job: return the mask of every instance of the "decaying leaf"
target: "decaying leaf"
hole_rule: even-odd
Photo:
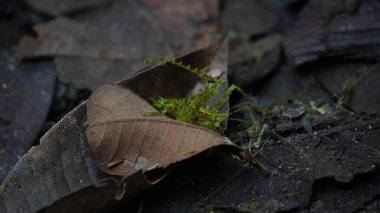
[[[96,6],[103,4],[111,0],[83,0],[79,1],[73,0],[23,0],[24,2],[33,8],[39,11],[52,15],[56,16],[67,13],[78,11],[78,10]]]
[[[249,36],[254,35],[258,35],[266,33],[272,29],[276,23],[277,19],[273,10],[269,7],[265,1],[255,0],[242,0],[238,1],[230,0],[225,0],[224,3],[224,11],[223,11],[221,27],[223,31],[235,33],[239,35]]]
[[[132,58],[136,52],[134,49],[138,46],[128,46],[133,45],[120,39],[121,35],[119,34],[111,36],[99,27],[88,25],[65,18],[60,18],[44,24],[38,25],[34,28],[39,35],[37,39],[30,37],[26,37],[20,42],[17,56],[20,58],[25,58],[55,55],[90,58],[99,58],[119,60],[129,57],[136,60],[139,58]],[[102,40],[102,44],[98,42]]]
[[[255,42],[250,42],[244,43],[244,45],[239,46],[230,56],[230,60],[229,64],[231,65],[235,65],[244,63],[248,63],[253,61],[257,63],[260,63],[263,59],[264,61],[265,56],[269,54],[272,50],[280,47],[282,40],[282,36],[278,34],[274,34],[274,35],[269,36],[259,40]]]
[[[144,171],[154,168],[163,167],[190,157],[212,147],[223,145],[227,145],[235,147],[229,140],[207,129],[194,125],[173,120],[163,116],[149,116],[145,113],[157,111],[150,104],[129,90],[119,86],[107,85],[94,91],[87,104],[88,127],[86,133],[88,142],[93,154],[94,161],[99,168],[106,173],[127,176],[141,169]]]
[[[272,72],[275,71],[280,62],[281,56],[281,36],[277,35],[269,36],[263,39],[253,43],[248,42],[240,48],[239,48],[230,55],[229,79],[232,83],[241,87],[246,87],[251,85],[267,76]],[[252,63],[253,60],[256,63]]]
[[[344,1],[314,0],[309,2],[309,6],[305,9],[303,22],[300,27],[295,30],[288,35],[285,41],[285,50],[289,60],[296,65],[298,65],[324,57],[335,57],[339,56],[343,58],[350,58],[371,60],[375,61],[380,55],[379,39],[380,33],[379,21],[380,19],[380,4],[377,0],[361,1]]]
[[[151,14],[152,18],[160,20],[155,24],[161,28],[165,35],[166,40],[170,48],[174,53],[176,55],[181,54],[185,51],[189,51],[195,47],[199,48],[209,44],[213,34],[217,32],[218,21],[219,1],[215,0],[197,1],[151,0],[142,0],[143,4],[140,5],[148,12]]]
[[[0,184],[21,156],[30,148],[37,138],[39,132],[47,115],[52,98],[55,78],[55,68],[53,63],[46,61],[18,63],[13,55],[8,52],[0,52],[0,163]]]
[[[161,56],[179,56],[195,48],[201,48],[209,44],[213,33],[216,31],[216,21],[213,20],[203,24],[203,20],[217,15],[217,1],[200,1],[172,2],[166,5],[164,1],[150,1],[114,0],[106,7],[101,7],[66,18],[59,18],[48,23],[35,26],[35,30],[38,35],[36,39],[27,36],[21,41],[17,51],[18,58],[34,58],[44,56],[54,56],[57,64],[58,75],[61,81],[71,83],[76,87],[94,89],[105,84],[129,77],[148,65],[142,63],[146,57]],[[167,9],[170,4],[170,10]]]
[[[27,10],[15,10],[15,8],[19,7],[20,1],[0,1],[0,16],[1,16],[0,20],[1,24],[0,25],[0,50],[9,50],[18,44],[19,40],[23,37],[27,30],[26,29],[30,27],[31,23],[29,17],[36,15],[31,13]],[[4,19],[4,15],[7,17]]]
[[[93,156],[97,162],[104,162],[109,159],[110,163],[106,164],[106,169],[118,174],[126,175],[125,171],[131,171],[122,167],[123,163],[128,164],[128,160],[134,163],[132,170],[141,169],[145,171],[157,163],[149,161],[154,158],[154,153],[144,148],[141,156],[128,153],[129,158],[119,151],[113,159],[111,151],[106,144],[102,144],[92,155],[85,134],[85,124],[87,111],[86,104],[84,103],[69,113],[41,138],[40,145],[34,147],[19,160],[0,187],[0,212],[9,212],[22,211],[26,212],[42,210],[48,212],[91,211],[95,209],[99,211],[110,209],[116,205],[120,199],[126,199],[137,195],[151,186],[158,179],[148,180],[141,170],[130,175],[126,179],[122,176],[108,175],[95,167]],[[189,77],[191,74],[172,65],[162,64],[145,71],[129,79],[117,83],[128,88],[147,100],[152,97],[185,97],[192,93],[197,84],[198,79]],[[210,71],[224,75],[226,70],[226,44],[216,44],[178,59],[195,67],[210,67]],[[178,138],[182,135],[169,134],[175,127],[180,131],[184,131],[182,140],[197,139],[192,137],[184,138],[193,132],[198,132],[199,128],[188,124],[180,126],[176,123],[166,118],[149,117],[144,119],[157,120],[146,126],[147,130],[157,125],[157,131],[160,127],[164,131],[168,130],[168,137]],[[117,124],[124,125],[122,121],[107,124],[103,122],[111,114],[105,114],[101,117],[94,117],[90,114],[88,120],[92,124],[89,131],[102,126],[117,131]],[[146,124],[135,122],[136,135],[129,136],[137,139],[145,135],[144,141],[153,142],[147,137],[158,136],[152,131],[143,135]],[[213,133],[206,131],[204,140],[216,142],[221,139]],[[193,153],[187,153],[181,156],[174,156],[174,163],[200,150],[195,149]],[[167,159],[163,157],[157,166],[164,166]],[[139,105],[131,104],[132,109],[141,110]],[[135,103],[145,102],[138,98]],[[104,159],[100,158],[98,154],[104,154]],[[106,86],[119,88],[126,89],[119,86]],[[109,144],[111,148],[119,144]],[[235,150],[240,150],[235,146],[231,146]],[[130,132],[132,128],[127,130],[124,134]],[[162,125],[163,120],[168,123]],[[92,122],[99,122],[97,126]],[[106,150],[99,149],[106,146]],[[89,113],[93,112],[90,106]],[[168,149],[165,153],[171,153]],[[125,149],[124,145],[119,147]],[[174,149],[172,153],[176,153]]]
[[[17,53],[18,58],[25,58],[49,56],[56,56],[55,60],[57,65],[58,74],[61,81],[66,82],[71,82],[76,87],[94,89],[105,83],[110,83],[115,81],[132,75],[147,65],[142,62],[143,57],[149,57],[160,54],[152,50],[143,54],[138,51],[142,48],[141,44],[132,39],[130,33],[120,30],[108,31],[98,26],[92,26],[68,19],[61,18],[48,23],[36,26],[35,30],[39,35],[37,39],[29,37],[24,37],[21,41]],[[163,35],[159,33],[155,36],[161,44],[149,42],[152,46],[162,50],[162,54],[167,54],[172,55],[162,42]],[[145,33],[152,35],[153,31],[146,29]],[[149,26],[148,23],[143,22],[145,26]]]
[[[359,114],[364,112],[368,114],[375,113],[380,113],[380,99],[379,95],[380,89],[380,66],[378,63],[358,62],[340,62],[334,61],[334,63],[328,62],[320,64],[314,68],[320,83],[336,98],[341,98],[345,105],[350,109]]]

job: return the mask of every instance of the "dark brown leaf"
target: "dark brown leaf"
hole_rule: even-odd
[[[25,37],[20,43],[17,56],[20,58],[25,58],[56,55],[63,56],[80,57],[94,59],[99,58],[121,60],[129,57],[130,60],[136,60],[141,59],[135,55],[138,45],[129,40],[121,40],[122,35],[121,32],[115,31],[111,37],[108,32],[101,28],[85,24],[65,18],[59,18],[46,24],[36,25],[35,30],[39,35],[37,39],[29,37]]]
[[[174,53],[176,55],[182,54],[192,49],[202,47],[210,43],[210,40],[213,34],[217,32],[218,21],[219,1],[215,0],[190,1],[156,0],[143,0],[141,6],[141,7],[146,8],[146,12],[150,13],[153,19],[153,23],[161,28],[165,36],[167,42],[170,48]]]
[[[29,19],[30,16],[35,14],[30,13],[30,11],[26,9],[16,9],[21,6],[19,1],[0,1],[0,50],[8,50],[14,47],[24,35],[26,32],[26,28],[31,26]]]
[[[239,35],[251,36],[252,35],[261,35],[270,31],[274,26],[277,20],[274,11],[267,5],[265,1],[255,0],[241,0],[237,1],[231,0],[226,0],[224,4],[224,10],[222,16],[222,20],[221,27],[223,31],[236,33]]]
[[[357,58],[371,60],[376,60],[380,55],[380,12],[380,3],[374,0],[364,1],[360,4],[350,5],[344,5],[335,1],[325,0],[323,5],[324,15],[305,13],[312,18],[304,20],[301,26],[289,34],[285,42],[285,49],[289,60],[294,64],[298,65],[324,57],[339,56],[345,58]],[[310,11],[320,11],[313,9],[316,7],[321,8],[321,1],[311,1]],[[359,6],[356,10],[351,9]]]
[[[282,65],[273,77],[268,79],[255,93],[258,99],[265,103],[268,102],[274,105],[279,105],[288,106],[293,101],[301,101],[307,103],[311,100],[318,100],[323,103],[327,103],[333,105],[334,103],[327,92],[317,83],[314,76],[307,72],[302,72],[298,71],[295,67],[287,65]]]
[[[232,54],[230,58],[229,75],[229,79],[232,83],[241,87],[247,87],[252,85],[256,83],[256,81],[260,80],[267,76],[274,71],[275,71],[279,64],[281,57],[281,49],[280,45],[281,37],[277,35],[271,36],[259,41],[254,43],[251,45],[245,44],[243,48],[240,48]]]
[[[17,63],[14,57],[8,53],[0,52],[0,144],[0,184],[8,173],[21,156],[27,151],[37,138],[39,132],[44,122],[47,115],[52,98],[55,78],[55,69],[53,63],[49,62],[42,62]]]
[[[46,24],[38,25],[35,29],[39,36],[36,40],[30,37],[26,37],[21,40],[17,53],[19,58],[25,58],[47,56],[56,56],[56,62],[60,81],[72,83],[75,87],[80,88],[88,87],[93,90],[100,85],[105,83],[109,83],[130,76],[147,65],[143,63],[143,59],[147,57],[158,56],[158,52],[151,51],[144,53],[137,52],[142,48],[141,44],[132,39],[130,34],[125,32],[117,31],[110,32],[101,28],[102,27],[88,25],[64,18],[58,19]],[[167,54],[169,50],[160,44],[164,36],[156,35],[158,43],[152,45],[162,51],[162,54]],[[150,34],[154,32],[144,32]],[[110,33],[114,36],[109,37]],[[147,25],[147,22],[142,25]],[[126,38],[122,39],[123,35]]]
[[[43,25],[38,25],[35,29],[39,36],[35,39],[27,37],[22,40],[17,51],[19,58],[25,58],[47,56],[55,56],[59,77],[64,82],[69,82],[78,88],[87,88],[94,89],[104,84],[129,77],[146,66],[143,61],[146,57],[159,56],[176,56],[181,55],[195,48],[200,48],[208,45],[213,34],[216,30],[216,21],[202,22],[207,18],[216,16],[217,6],[217,1],[190,1],[167,4],[163,1],[149,1],[115,0],[107,7],[102,7],[74,16],[70,19],[59,19]]]
[[[380,68],[378,63],[368,63],[364,62],[360,63],[356,62],[348,63],[350,62],[339,62],[335,61],[332,63],[330,62],[322,63],[314,67],[320,82],[335,98],[344,98],[344,104],[350,109],[357,113],[380,113],[380,96],[378,95],[380,92]],[[345,84],[347,84],[348,94],[343,95]]]

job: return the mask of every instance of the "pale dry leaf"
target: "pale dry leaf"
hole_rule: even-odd
[[[157,112],[150,104],[128,89],[121,86],[111,85],[107,85],[95,90],[90,97],[87,104],[88,126],[86,133],[88,143],[92,151],[94,160],[99,169],[109,174],[128,176],[141,169],[145,171],[151,168],[165,167],[169,165],[191,157],[207,149],[218,146],[231,146],[232,149],[238,150],[239,148],[224,137],[208,129],[187,123],[179,122],[163,116],[150,116],[145,114],[151,112]]]

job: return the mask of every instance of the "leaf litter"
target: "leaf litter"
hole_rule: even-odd
[[[119,86],[107,85],[98,89],[91,95],[87,104],[88,127],[86,133],[89,145],[93,153],[94,160],[98,167],[106,173],[127,176],[141,169],[144,171],[154,168],[165,167],[173,163],[183,160],[214,146],[219,146],[223,144],[235,147],[229,140],[222,136],[205,128],[194,125],[173,120],[165,116],[148,116],[144,113],[157,111],[147,102],[143,100],[132,92]],[[140,160],[140,164],[136,163]]]
[[[12,212],[16,209],[31,211],[45,210],[50,211],[56,210],[65,211],[81,210],[86,211],[97,209],[107,210],[113,208],[121,200],[136,196],[140,194],[164,177],[165,173],[157,178],[151,179],[143,173],[149,170],[151,174],[159,167],[164,168],[188,158],[212,147],[227,146],[230,151],[238,155],[242,149],[216,133],[201,127],[176,121],[163,116],[157,117],[148,117],[144,115],[144,111],[154,111],[153,107],[131,90],[142,91],[140,81],[149,82],[152,77],[162,76],[167,78],[172,76],[163,75],[163,72],[178,72],[179,68],[172,65],[162,64],[145,71],[138,75],[120,82],[116,85],[107,85],[96,90],[87,103],[82,104],[68,114],[41,138],[40,145],[34,147],[19,160],[0,188],[0,211],[5,212]],[[225,43],[220,43],[198,51],[178,59],[185,62],[194,60],[192,66],[203,67],[208,64],[211,70],[225,71],[226,63],[220,57],[225,58],[226,54]],[[140,94],[147,99],[160,90],[162,96],[166,98],[165,89],[152,86],[148,92],[146,90]],[[194,88],[188,87],[179,87],[175,93],[180,94],[190,94]],[[182,81],[192,81],[195,87],[198,80],[189,78]],[[243,152],[244,157],[248,158],[250,154]],[[196,58],[202,58],[199,64]],[[182,69],[183,74],[188,72]],[[85,124],[89,125],[86,130]]]
[[[80,1],[72,0],[52,0],[54,1],[48,0],[23,0],[26,4],[38,11],[51,15],[56,16],[68,13],[76,12],[76,11],[89,8],[96,6],[102,5],[110,1],[111,0],[84,0]]]
[[[17,49],[18,58],[37,58],[45,56],[51,56],[55,58],[59,78],[62,82],[71,83],[78,88],[88,88],[93,90],[102,85],[129,77],[147,66],[143,61],[145,58],[163,55],[172,57],[182,55],[194,49],[203,48],[211,43],[217,28],[216,18],[218,5],[216,0],[208,1],[189,1],[183,2],[173,1],[169,4],[165,1],[150,1],[116,0],[110,2],[107,7],[98,7],[65,17],[60,17],[47,23],[35,26],[35,32],[39,35],[35,38],[26,36],[20,43]]]
[[[348,107],[358,112],[372,112],[377,109],[376,88],[376,70],[356,84],[342,77],[343,83],[336,84],[330,75],[318,76],[320,85],[309,91],[302,79],[316,74],[316,66],[327,61],[324,71],[329,72],[331,65],[337,66],[337,76],[346,74],[347,58],[356,58],[355,71],[359,71],[364,60],[376,61],[376,25],[372,24],[376,17],[373,12],[377,7],[368,8],[377,1],[304,1],[290,0],[280,4],[276,1],[265,2],[265,6],[273,6],[279,23],[257,33],[248,27],[245,36],[250,43],[271,33],[286,32],[285,45],[286,60],[283,56],[280,45],[264,55],[261,62],[254,60],[249,56],[234,67],[236,76],[248,76],[235,81],[240,85],[252,90],[254,95],[261,93],[261,103],[266,107],[265,99],[286,106],[293,106],[299,98],[303,104],[294,111],[288,107],[288,122],[284,122],[282,115],[271,112],[256,122],[268,122],[267,129],[259,127],[258,138],[248,138],[257,142],[258,157],[272,172],[272,177],[265,179],[254,170],[244,167],[238,162],[218,152],[212,155],[219,154],[217,159],[203,155],[203,160],[194,163],[193,169],[183,168],[191,177],[182,177],[181,188],[174,189],[172,180],[157,195],[144,200],[144,212],[159,211],[166,212],[183,211],[200,197],[209,194],[199,207],[207,207],[202,211],[289,211],[330,211],[338,208],[344,211],[377,209],[378,203],[378,168],[378,143],[378,121],[372,119],[376,115],[359,115],[349,111],[340,111]],[[91,150],[88,146],[85,135],[86,108],[81,104],[70,119],[72,128],[66,123],[66,131],[58,136],[63,142],[64,157],[57,160],[75,159],[74,163],[86,163],[92,182],[88,181],[84,172],[78,175],[79,182],[68,171],[64,173],[72,181],[68,184],[73,191],[56,190],[52,194],[39,189],[34,190],[48,200],[49,195],[56,200],[44,204],[48,211],[85,211],[106,210],[113,207],[119,200],[142,192],[164,176],[154,169],[128,176],[129,185],[121,178],[101,172],[92,160]],[[190,97],[199,90],[199,85],[193,77],[168,64],[153,68],[155,75],[142,73],[119,83],[146,100],[162,97],[167,98],[177,98]],[[97,26],[101,24],[116,31],[123,23],[113,25],[115,19],[127,23],[126,19],[108,14],[109,22],[97,14],[105,14],[104,11],[127,11],[115,2],[134,3],[130,1],[113,1],[102,7],[85,7],[79,12],[67,13],[65,18],[78,24]],[[68,67],[66,72],[88,69],[100,74],[110,66],[93,58],[79,58],[75,56],[67,59],[57,67]],[[145,18],[158,20],[159,13],[149,9],[162,7],[163,15],[168,1],[147,0],[128,7],[142,9]],[[197,53],[181,59],[186,64],[209,66],[208,54]],[[173,55],[184,46],[176,42],[167,33],[162,47]],[[144,157],[137,157],[135,162],[123,161],[134,169],[142,169],[150,162]],[[78,139],[79,149],[86,160],[80,162],[81,157],[76,157],[74,148],[67,146],[72,139]],[[212,26],[213,15],[189,20],[193,23],[200,23]],[[349,24],[362,17],[368,21],[362,28],[374,27],[368,31]],[[154,29],[161,29],[158,34],[165,35],[165,29],[175,29],[176,24],[158,25]],[[316,37],[328,50],[317,50],[322,45],[306,45],[315,42]],[[328,103],[331,108],[336,100],[344,104],[337,103],[333,112],[320,103]],[[29,196],[34,208],[42,203],[33,196]],[[87,74],[80,76],[83,81],[98,81]],[[41,178],[48,181],[39,185],[43,189],[52,184],[50,178]],[[323,91],[326,96],[315,94],[310,100],[304,98],[314,92]],[[329,111],[325,116],[310,115],[309,107],[320,114]],[[14,191],[24,191],[29,188],[14,184]],[[106,164],[111,168],[120,166],[119,160]],[[334,27],[343,24],[346,28],[336,34]],[[231,122],[229,131],[236,131],[239,127]],[[228,12],[228,4],[222,4],[220,10]],[[304,66],[279,66],[293,62]],[[24,198],[23,198],[16,205],[26,207]],[[317,33],[307,37],[310,29],[316,29]],[[199,34],[185,33],[189,37],[199,38]],[[300,42],[302,51],[298,52],[295,40]],[[39,171],[45,168],[39,165],[30,171]],[[240,144],[244,143],[245,138],[241,136],[236,141]],[[92,207],[84,205],[79,207],[78,203],[93,203]],[[305,21],[294,25],[298,16]],[[158,178],[151,179],[150,172],[154,172]],[[347,112],[350,116],[336,119],[330,116],[347,116]],[[61,199],[56,199],[58,192],[65,196]],[[367,96],[356,94],[360,90],[364,91]],[[301,35],[300,39],[293,39],[292,35]],[[122,60],[106,59],[113,63]],[[276,134],[268,140],[272,130]],[[205,169],[207,173],[199,173],[199,169]],[[324,86],[330,94],[319,88]],[[286,92],[281,92],[283,88],[291,88]],[[132,26],[129,35],[135,34]],[[182,191],[182,186],[192,190]],[[375,104],[366,104],[369,99]],[[368,93],[369,84],[373,92]],[[238,15],[232,17],[242,17],[237,9]],[[213,53],[216,48],[208,48]],[[352,105],[360,102],[360,107]],[[56,174],[62,174],[61,170],[57,170]],[[369,119],[369,122],[356,122]],[[103,75],[101,81],[109,76]],[[65,165],[66,170],[73,168]],[[315,83],[311,77],[311,86]],[[328,60],[332,55],[335,60]],[[15,182],[11,177],[8,182]],[[278,113],[285,109],[280,107]],[[216,163],[209,165],[210,160]],[[233,32],[234,36],[242,36]],[[357,80],[354,73],[353,80]]]
[[[37,138],[41,127],[42,127],[47,116],[52,99],[55,77],[55,68],[53,63],[48,61],[26,62],[17,62],[13,54],[7,51],[0,51],[0,142],[0,184],[17,161],[33,144]]]

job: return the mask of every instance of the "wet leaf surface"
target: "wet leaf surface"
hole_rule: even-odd
[[[25,58],[45,56],[55,56],[59,77],[64,82],[69,82],[78,88],[88,88],[93,90],[101,85],[131,76],[146,66],[143,62],[145,58],[155,56],[178,56],[197,48],[205,47],[209,44],[216,29],[216,21],[213,17],[217,16],[217,1],[199,1],[195,2],[189,1],[182,3],[176,1],[169,4],[165,1],[127,1],[118,0],[112,1],[108,7],[100,7],[72,16],[68,19],[58,19],[46,24],[40,25],[35,28],[38,35],[37,39],[26,37],[22,40],[17,51],[20,58]]]
[[[53,63],[46,61],[22,63],[18,63],[12,54],[8,52],[0,52],[0,142],[0,181],[1,183],[13,166],[18,160],[32,145],[36,139],[47,115],[51,103],[53,90],[55,79],[55,68]]]

